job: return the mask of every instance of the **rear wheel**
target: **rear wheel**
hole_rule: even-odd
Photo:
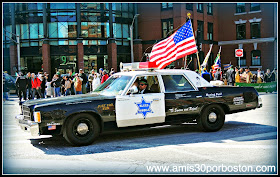
[[[198,118],[197,123],[200,129],[204,131],[217,131],[221,129],[224,124],[225,118],[225,114],[223,109],[218,105],[210,105],[203,109],[201,116]]]
[[[63,135],[64,137],[70,144],[78,146],[88,145],[93,143],[95,139],[99,136],[100,131],[100,127],[97,121],[94,117],[90,115],[85,113],[81,113],[74,116],[70,118],[66,121],[65,126],[63,130]]]

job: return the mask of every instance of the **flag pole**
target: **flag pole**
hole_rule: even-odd
[[[196,53],[197,57],[198,64],[199,70],[199,74],[201,74],[201,68],[199,60],[198,50]],[[187,13],[188,19],[189,20],[191,20],[190,15],[191,17],[191,13]],[[194,34],[194,33],[192,30],[193,34]],[[193,28],[192,29],[193,31]]]

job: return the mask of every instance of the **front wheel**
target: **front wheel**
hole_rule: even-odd
[[[100,127],[97,121],[94,117],[90,115],[85,113],[81,113],[74,116],[70,118],[66,121],[65,126],[63,130],[63,135],[64,137],[70,144],[78,146],[89,145],[93,143],[95,139],[99,136],[100,131]]]
[[[223,109],[218,105],[210,105],[203,109],[201,116],[198,118],[197,123],[200,129],[204,131],[209,131],[211,132],[220,130],[224,124],[225,118],[225,114]]]

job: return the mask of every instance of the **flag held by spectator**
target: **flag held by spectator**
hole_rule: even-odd
[[[230,68],[231,64],[232,63],[228,64],[224,64],[223,66],[225,70],[226,69]]]
[[[206,68],[207,63],[210,56],[213,44],[211,44],[210,47],[209,51],[206,56],[201,66],[201,68]]]
[[[174,33],[169,37],[161,41],[153,46],[150,56],[150,62],[155,62],[155,66],[159,69],[162,69],[174,61],[187,55],[198,52],[197,51],[197,49],[194,36],[192,27],[191,20],[188,20],[179,30]]]
[[[219,68],[221,68],[221,62],[220,58],[221,46],[219,50],[219,51],[213,65],[212,64],[212,69],[215,70]]]

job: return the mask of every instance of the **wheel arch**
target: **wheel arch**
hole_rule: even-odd
[[[100,127],[100,134],[103,131],[104,127],[104,123],[102,118],[101,115],[95,112],[86,110],[84,111],[75,112],[71,114],[70,114],[64,119],[63,124],[61,131],[62,133],[64,128],[65,128],[66,122],[69,119],[79,114],[84,113],[89,115],[95,118],[96,118],[97,121]]]
[[[228,105],[224,103],[210,103],[208,104],[207,104],[202,107],[200,112],[199,115],[201,115],[205,108],[211,105],[217,105],[221,107],[224,111],[225,115],[226,114],[230,112],[230,109]]]

